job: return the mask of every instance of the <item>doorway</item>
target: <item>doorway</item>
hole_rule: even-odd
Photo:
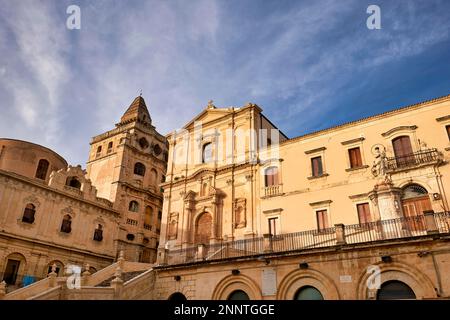
[[[406,284],[400,281],[394,280],[383,283],[377,293],[377,300],[386,300],[409,299],[416,299],[416,296],[413,290]]]
[[[410,230],[415,231],[421,231],[426,230],[424,220],[423,212],[432,210],[431,202],[426,189],[419,185],[415,184],[407,185],[403,190],[402,203],[403,213],[407,221]]]
[[[16,283],[20,262],[19,260],[8,259],[3,279],[8,285],[13,285]]]

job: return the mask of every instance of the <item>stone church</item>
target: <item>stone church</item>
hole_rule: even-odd
[[[79,266],[93,273],[113,263],[118,257],[118,252],[123,251],[127,260],[145,263],[155,263],[162,218],[162,194],[159,184],[165,177],[167,158],[167,145],[165,137],[156,131],[143,98],[139,96],[132,102],[114,129],[92,138],[86,171],[79,166],[68,165],[65,159],[52,150],[33,143],[11,139],[0,139],[0,276],[10,289],[30,284],[47,276],[54,264],[58,275],[63,275],[64,268],[69,265]]]
[[[251,103],[238,107],[216,107],[211,100],[186,126],[161,137],[151,125],[150,116],[142,98],[136,99],[113,130],[93,138],[86,172],[77,167],[71,167],[55,153],[42,147],[26,148],[35,152],[33,165],[16,163],[25,157],[12,147],[20,142],[2,139],[0,199],[3,255],[0,267],[11,278],[11,262],[16,263],[20,274],[31,274],[28,268],[35,268],[43,279],[8,293],[8,283],[0,284],[0,299],[238,299],[330,299],[450,299],[450,204],[450,95],[418,103],[290,139],[266,117],[258,105]],[[84,264],[79,287],[75,290],[68,284],[70,272],[62,272],[62,262]],[[48,178],[41,179],[40,158],[48,160]],[[76,229],[77,219],[84,221],[84,229]],[[63,232],[63,225],[72,227],[73,232]],[[102,234],[104,241],[95,240],[96,234]],[[48,243],[59,241],[55,248]]]

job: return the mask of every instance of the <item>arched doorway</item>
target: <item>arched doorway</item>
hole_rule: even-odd
[[[231,292],[227,299],[228,300],[250,300],[249,296],[248,295],[245,291],[241,290],[236,290],[232,292]]]
[[[209,244],[210,238],[211,238],[212,222],[212,217],[210,213],[206,212],[205,212],[201,214],[197,220],[196,225],[195,238],[194,240],[196,244]]]
[[[377,293],[377,300],[384,300],[407,299],[416,299],[416,296],[413,290],[409,286],[404,283],[400,281],[394,280],[383,283]]]
[[[319,290],[312,286],[303,286],[295,293],[294,300],[324,300],[323,296]]]
[[[183,294],[179,292],[176,292],[172,294],[168,299],[170,301],[186,301],[187,299],[184,294]]]
[[[423,212],[428,210],[432,210],[431,202],[428,195],[428,191],[423,187],[417,184],[410,184],[403,188],[402,198],[402,202],[403,214],[407,219],[410,230],[417,231],[425,230],[424,218],[423,217]]]

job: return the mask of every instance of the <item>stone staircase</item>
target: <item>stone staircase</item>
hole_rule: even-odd
[[[122,253],[117,262],[91,275],[87,272],[82,273],[78,288],[69,289],[67,284],[68,276],[64,277],[57,277],[55,273],[50,273],[47,278],[36,282],[28,286],[6,294],[6,288],[4,284],[0,284],[0,300],[104,300],[152,299],[155,274],[151,264],[133,262],[125,261]]]

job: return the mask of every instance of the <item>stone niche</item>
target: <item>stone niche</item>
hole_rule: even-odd
[[[244,198],[239,198],[235,200],[234,207],[234,228],[238,229],[247,227],[246,226],[246,199]]]

